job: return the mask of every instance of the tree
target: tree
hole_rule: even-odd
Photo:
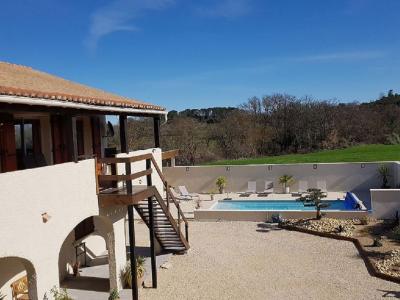
[[[329,207],[329,204],[325,203],[322,202],[322,199],[326,197],[326,194],[320,191],[322,190],[319,189],[313,188],[307,190],[307,194],[299,199],[306,205],[312,205],[316,207],[316,219],[318,220],[322,219],[321,208],[323,208]]]

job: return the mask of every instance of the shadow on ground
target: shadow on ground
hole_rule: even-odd
[[[383,293],[382,297],[385,298],[396,298],[400,299],[400,291],[395,291],[383,290],[377,289],[377,291],[379,291]]]
[[[109,280],[108,278],[91,277],[85,276],[80,276],[82,277],[68,278],[62,282],[61,286],[62,288],[80,290],[92,291],[101,292],[109,292],[110,289]]]
[[[257,227],[256,231],[262,233],[267,233],[271,231],[279,231],[283,229],[279,228],[277,224],[269,223],[259,223],[258,225],[257,223]]]

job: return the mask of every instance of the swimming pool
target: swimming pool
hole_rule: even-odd
[[[224,200],[220,200],[210,209],[220,211],[273,211],[314,211],[316,210],[315,206],[305,206],[302,201],[288,200]],[[329,207],[320,210],[329,211],[356,211],[351,209],[346,208],[343,200],[326,200],[322,202],[329,204]]]

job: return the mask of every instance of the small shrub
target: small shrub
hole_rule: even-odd
[[[307,195],[300,197],[300,201],[304,203],[314,205],[316,208],[316,219],[319,220],[321,219],[323,215],[321,212],[321,208],[325,208],[329,207],[329,203],[324,203],[323,204],[322,199],[326,197],[326,194],[324,193],[319,189],[312,188],[307,190]]]
[[[339,225],[337,228],[337,232],[339,233],[343,233],[345,231],[345,227],[343,225]]]
[[[108,296],[108,300],[116,300],[120,298],[118,290],[114,288],[110,293],[109,298]]]
[[[55,300],[73,300],[68,294],[66,289],[64,288],[60,289],[55,286],[50,290],[50,292]]]
[[[393,228],[389,235],[389,237],[395,240],[396,240],[400,241],[400,226],[397,226]]]
[[[365,216],[360,219],[360,224],[363,225],[368,225],[370,221],[368,217],[369,216]]]
[[[127,261],[125,267],[121,270],[120,274],[120,278],[122,282],[123,287],[131,289],[132,287],[132,283],[131,268],[130,261]],[[140,256],[136,258],[137,274],[137,278],[142,278],[144,275],[145,270],[144,265],[145,261],[143,257]]]
[[[379,166],[378,171],[379,174],[382,180],[382,184],[381,188],[383,189],[387,189],[391,187],[388,185],[389,179],[389,177],[391,177],[390,173],[390,169],[385,165],[383,164]]]
[[[373,242],[372,247],[382,247],[381,239],[382,238],[378,237],[374,239]]]

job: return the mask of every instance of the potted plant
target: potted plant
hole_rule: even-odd
[[[390,171],[388,167],[387,166],[382,164],[382,165],[379,166],[378,171],[379,175],[380,175],[382,180],[382,184],[381,188],[383,189],[387,189],[391,187],[388,184],[389,179],[390,175]]]
[[[305,205],[311,205],[316,207],[316,219],[318,220],[322,219],[321,208],[323,208],[329,207],[329,204],[325,203],[322,202],[322,198],[326,198],[326,194],[320,191],[322,190],[318,189],[312,188],[314,189],[309,189],[307,190],[308,194],[300,198],[300,199],[304,204]]]
[[[60,289],[55,286],[50,290],[50,292],[55,300],[73,300],[68,294],[66,288],[60,288]]]
[[[224,193],[224,190],[227,184],[227,180],[226,177],[222,176],[218,177],[216,181],[216,185],[218,188],[220,194]]]
[[[130,261],[127,261],[126,266],[121,270],[120,275],[123,287],[131,289],[132,287],[132,283],[131,268]],[[137,282],[138,286],[142,286],[143,284],[143,280],[145,271],[144,264],[145,260],[143,257],[139,256],[136,258],[137,274]]]
[[[110,296],[109,294],[108,300],[119,300],[120,298],[118,290],[115,287],[114,289],[110,291]]]
[[[290,192],[290,186],[294,181],[294,180],[293,176],[289,175],[282,175],[279,179],[279,183],[283,185],[285,194],[289,194]]]

